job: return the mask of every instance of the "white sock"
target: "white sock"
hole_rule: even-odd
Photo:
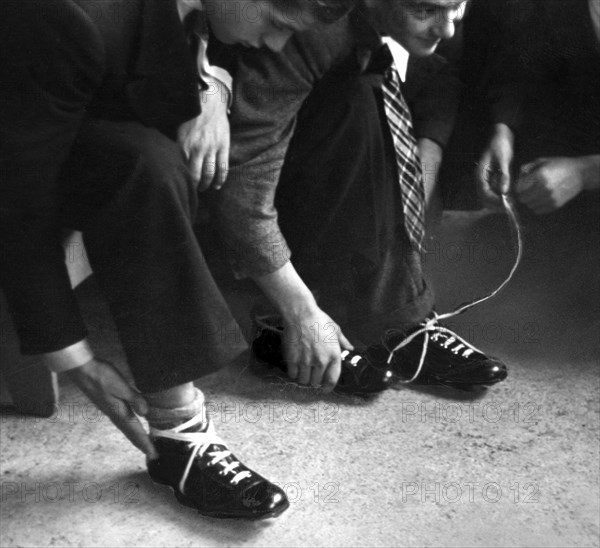
[[[203,392],[196,388],[196,395],[193,401],[181,407],[173,408],[166,408],[154,406],[150,406],[148,414],[145,417],[151,427],[161,430],[173,428],[184,423],[200,414],[203,414],[202,423],[205,427],[208,423]]]

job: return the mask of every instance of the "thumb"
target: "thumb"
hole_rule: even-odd
[[[499,194],[504,195],[508,195],[510,188],[510,175],[508,171],[503,169],[501,174],[500,174],[498,186],[497,190]]]
[[[136,414],[143,416],[147,415],[149,408],[148,404],[144,398],[139,392],[129,385],[119,372],[115,370],[116,378],[113,382],[113,386],[111,391],[114,396],[128,403]]]
[[[133,399],[128,401],[135,413],[140,416],[146,416],[149,411],[149,405],[145,399],[142,395],[138,393],[134,393]]]
[[[128,385],[126,390],[122,390],[119,395],[123,401],[127,402],[135,413],[140,416],[146,416],[149,410],[149,406],[147,402],[142,395],[135,391],[130,387]]]
[[[545,160],[540,158],[528,163],[521,166],[518,180],[516,189],[517,193],[521,193],[526,190],[530,188],[536,184],[537,176],[537,171],[543,164]]]
[[[547,160],[544,158],[537,158],[537,159],[522,165],[520,169],[520,175],[523,176],[529,175],[531,172],[541,166]]]

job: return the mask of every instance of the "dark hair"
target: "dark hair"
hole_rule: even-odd
[[[270,0],[276,5],[280,6],[284,9],[287,7],[292,8],[303,9],[308,8],[318,21],[325,24],[330,24],[338,20],[348,13],[356,5],[356,0]]]

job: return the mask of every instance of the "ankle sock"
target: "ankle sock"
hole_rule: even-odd
[[[193,427],[193,431],[200,431],[208,425],[208,421],[203,393],[196,387],[196,394],[194,400],[188,404],[184,406],[176,408],[166,408],[154,406],[149,406],[149,411],[145,418],[148,422],[150,426],[159,430],[164,430],[176,427],[188,421],[199,414],[203,414],[202,422]]]

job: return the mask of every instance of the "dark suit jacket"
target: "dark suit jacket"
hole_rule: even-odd
[[[587,0],[474,0],[465,21],[464,52],[461,72],[467,94],[467,108],[477,108],[472,103],[482,102],[491,123],[504,123],[515,129],[519,129],[529,109],[539,109],[548,96],[562,95],[562,109],[572,109],[574,116],[582,119],[576,111],[597,113],[600,105],[600,47],[594,33]]]
[[[111,119],[136,120],[170,134],[181,123],[199,114],[197,68],[187,43],[174,0],[1,0],[0,12],[0,283],[5,291],[21,340],[22,350],[27,353],[56,351],[82,339],[86,333],[68,279],[61,242],[57,180],[83,120],[88,116]]]
[[[522,93],[524,122],[518,133],[523,139],[537,139],[537,132],[542,133],[540,125],[546,126],[544,133],[552,139],[572,141],[572,146],[561,150],[542,152],[543,155],[566,154],[570,147],[575,154],[600,154],[600,42],[595,33],[587,0],[554,0],[543,4],[537,11],[537,17],[531,19],[527,28],[528,42],[522,53],[523,88]]]

